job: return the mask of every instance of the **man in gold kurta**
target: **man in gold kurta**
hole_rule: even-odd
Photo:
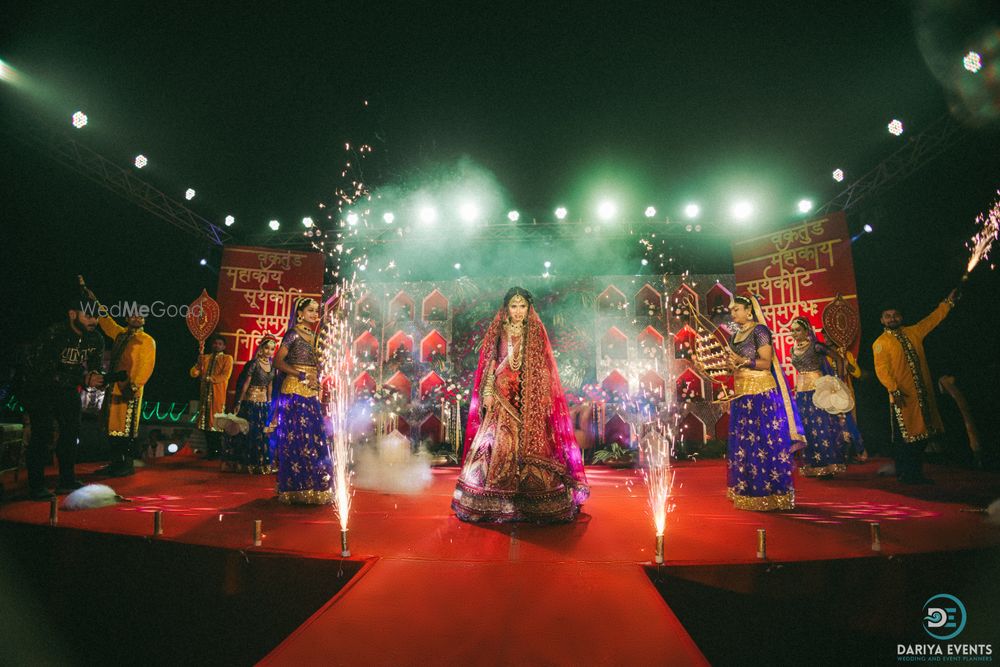
[[[891,407],[903,441],[896,449],[896,474],[904,483],[927,483],[922,471],[923,450],[928,441],[944,431],[937,408],[932,381],[923,346],[923,340],[947,315],[954,305],[956,294],[954,290],[932,313],[914,325],[903,326],[901,313],[895,307],[882,310],[881,321],[886,330],[873,343],[874,364],[877,376],[889,393]]]
[[[209,341],[210,353],[199,355],[197,363],[189,370],[192,378],[201,378],[199,395],[200,407],[196,422],[198,428],[204,431],[208,450],[208,458],[213,459],[220,455],[222,432],[216,427],[214,415],[225,411],[227,387],[233,367],[233,357],[225,353],[225,340],[220,336],[215,335]]]
[[[114,341],[111,350],[109,370],[112,374],[124,375],[125,379],[109,384],[105,390],[102,412],[111,450],[109,466],[103,471],[115,478],[134,474],[133,460],[136,453],[133,449],[141,417],[144,386],[149,380],[155,365],[156,346],[153,338],[143,330],[145,318],[137,313],[126,317],[127,327],[123,327],[105,313],[97,320],[103,332]]]

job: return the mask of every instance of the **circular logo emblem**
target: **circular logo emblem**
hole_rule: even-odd
[[[929,599],[923,607],[924,616],[923,621],[923,626],[928,635],[937,640],[946,641],[957,637],[963,630],[966,624],[966,611],[962,602],[957,598],[948,594],[938,594]]]

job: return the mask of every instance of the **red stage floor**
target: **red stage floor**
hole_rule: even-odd
[[[328,664],[565,664],[706,664],[703,656],[638,565],[652,559],[653,537],[644,487],[638,471],[588,468],[593,494],[578,522],[563,526],[485,526],[460,523],[448,509],[457,469],[435,469],[432,486],[420,495],[392,495],[358,490],[352,507],[349,545],[354,558],[371,558],[373,563],[264,661],[279,664],[322,661]],[[725,467],[720,461],[678,464],[675,485],[676,510],[669,517],[666,539],[666,564],[677,566],[756,562],[756,528],[767,528],[768,557],[774,561],[821,560],[871,556],[868,522],[880,522],[884,555],[1000,546],[1000,528],[985,523],[982,515],[961,510],[984,506],[1000,494],[1000,475],[931,467],[937,485],[909,488],[875,474],[881,462],[869,462],[832,481],[797,478],[797,510],[767,514],[734,511],[724,496]],[[282,507],[273,498],[273,479],[219,473],[211,463],[187,458],[164,459],[111,486],[133,502],[102,509],[59,513],[59,527],[149,536],[154,509],[164,510],[164,539],[250,550],[253,520],[262,519],[265,537],[261,549],[309,555],[340,553],[339,527],[330,507]],[[0,520],[47,524],[49,504],[20,501],[0,505]],[[627,617],[629,632],[580,632],[581,619]],[[83,479],[94,465],[80,467]],[[450,641],[439,641],[446,630]]]

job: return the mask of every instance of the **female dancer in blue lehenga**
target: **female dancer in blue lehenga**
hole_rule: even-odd
[[[274,473],[270,448],[269,423],[271,412],[272,388],[275,372],[272,358],[277,340],[268,336],[261,341],[252,360],[247,363],[240,375],[236,390],[238,398],[233,412],[248,422],[248,433],[230,437],[226,454],[222,469],[258,475]]]
[[[795,392],[796,403],[802,422],[807,445],[802,452],[802,461],[798,469],[803,476],[830,477],[846,471],[846,460],[849,445],[853,444],[859,451],[864,451],[856,428],[850,428],[847,419],[853,420],[850,415],[834,415],[814,404],[815,382],[825,375],[834,375],[827,360],[828,348],[817,340],[811,323],[804,317],[796,317],[791,324],[791,331],[794,342],[789,359],[797,372]]]
[[[734,384],[736,396],[730,406],[730,425],[727,453],[728,481],[727,495],[736,509],[762,511],[794,508],[794,498],[792,449],[794,441],[801,440],[798,418],[782,374],[773,353],[772,333],[761,321],[760,309],[751,298],[736,296],[729,309],[738,330],[733,337],[731,358],[735,365]]]
[[[326,504],[332,501],[332,471],[331,454],[325,433],[322,407],[319,398],[319,357],[315,327],[319,320],[319,303],[312,299],[301,298],[296,301],[289,326],[275,360],[275,366],[284,375],[275,405],[274,449],[277,466],[277,491],[280,502],[292,504]]]

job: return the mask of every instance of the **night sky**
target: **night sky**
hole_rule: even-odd
[[[974,104],[961,94],[961,56],[975,45],[997,43],[997,8],[990,2],[720,3],[356,3],[309,5],[218,3],[198,7],[159,3],[76,3],[8,9],[0,31],[0,58],[20,71],[21,84],[2,83],[3,230],[7,237],[3,274],[3,324],[11,349],[60,317],[56,296],[81,272],[103,300],[132,299],[188,303],[205,287],[214,292],[218,252],[17,141],[25,120],[71,132],[70,114],[84,108],[91,124],[71,136],[124,167],[141,151],[151,162],[140,176],[178,200],[189,186],[199,191],[190,208],[214,223],[235,214],[240,241],[262,233],[274,217],[288,230],[332,200],[344,162],[344,143],[366,141],[375,147],[364,176],[375,186],[406,187],[468,160],[494,175],[508,206],[543,221],[559,203],[581,212],[605,179],[627,184],[624,195],[636,220],[648,202],[675,218],[689,198],[702,202],[706,232],[741,235],[791,221],[798,198],[824,203],[949,111],[963,123],[962,141],[905,180],[881,190],[848,213],[853,232],[869,221],[876,230],[854,244],[867,362],[881,304],[894,299],[912,321],[931,309],[961,275],[974,216],[995,201],[1000,175],[996,89],[989,98],[985,75],[974,83],[993,105]],[[997,354],[996,273],[977,273],[960,308],[928,342],[933,368],[958,373],[985,413],[996,404]],[[196,387],[183,378],[195,350],[180,320],[147,326],[159,342],[160,360],[146,395],[153,400],[193,399]],[[735,192],[758,201],[757,222],[734,230],[724,211]],[[907,127],[902,137],[890,136],[885,125],[896,117]],[[838,166],[848,173],[839,185],[829,175]],[[881,411],[885,395],[867,392]]]

